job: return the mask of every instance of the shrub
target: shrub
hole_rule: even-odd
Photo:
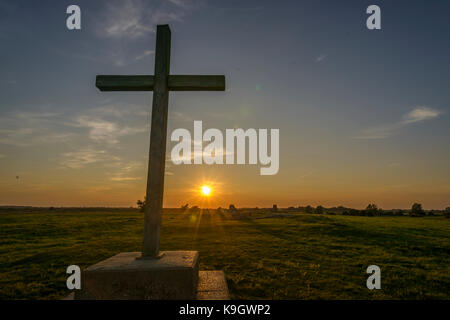
[[[320,205],[316,207],[315,212],[317,214],[323,214],[324,210],[324,207]]]
[[[425,215],[425,211],[423,209],[421,204],[419,203],[414,203],[412,206],[410,213],[411,216],[423,216]]]
[[[145,211],[145,207],[147,203],[146,201],[146,197],[145,196],[144,201],[138,200],[137,201],[137,205],[140,211],[140,212],[144,212]]]

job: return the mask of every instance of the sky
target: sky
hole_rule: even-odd
[[[173,129],[184,128],[193,131],[194,120],[202,120],[204,128],[280,129],[280,161],[278,175],[261,176],[259,165],[174,165],[169,158],[166,164],[164,207],[177,207],[181,205],[255,207],[312,205],[362,207],[374,202],[381,208],[410,208],[413,202],[421,202],[425,209],[440,209],[450,206],[450,89],[450,40],[449,1],[330,1],[136,0],[80,1],[48,0],[0,0],[0,205],[67,206],[135,206],[138,199],[144,198],[146,184],[152,92],[101,92],[94,86],[97,74],[153,74],[156,24],[169,24],[172,32],[171,74],[225,74],[226,92],[171,92],[169,100],[168,139]],[[76,3],[81,9],[81,30],[68,30],[66,7]],[[381,8],[381,30],[368,30],[366,8],[374,3]],[[198,191],[204,183],[212,187],[211,197],[202,197]],[[167,141],[167,156],[176,142]]]

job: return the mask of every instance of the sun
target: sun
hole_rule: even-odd
[[[202,195],[207,196],[209,196],[211,193],[211,188],[209,186],[205,185],[204,184],[201,188],[201,191]]]

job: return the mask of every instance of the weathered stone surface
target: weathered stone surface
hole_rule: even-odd
[[[160,259],[135,259],[141,257],[141,252],[133,252],[121,253],[87,268],[82,273],[81,282],[83,288],[75,293],[75,299],[97,300],[148,299],[195,299],[198,285],[198,251],[165,251]]]
[[[229,300],[229,295],[228,288],[223,271],[199,271],[199,279],[196,300]]]
[[[228,288],[223,271],[200,271],[199,276],[196,300],[229,300],[229,293]],[[74,300],[74,293],[71,293],[62,300]]]

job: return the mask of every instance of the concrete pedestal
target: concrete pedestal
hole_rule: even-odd
[[[228,290],[223,271],[210,271],[198,272],[198,251],[164,251],[160,259],[139,259],[141,252],[132,252],[122,253],[100,262],[82,271],[81,280],[81,290],[77,290],[74,295],[69,296],[65,299],[88,300],[192,300],[196,299],[205,300],[216,300],[229,299]]]
[[[121,253],[87,268],[82,272],[81,281],[81,290],[75,293],[75,299],[101,300],[106,299],[131,299],[195,299],[198,282],[198,251],[167,251],[162,253],[162,257],[158,259],[136,259],[142,256],[140,252],[133,252]]]

